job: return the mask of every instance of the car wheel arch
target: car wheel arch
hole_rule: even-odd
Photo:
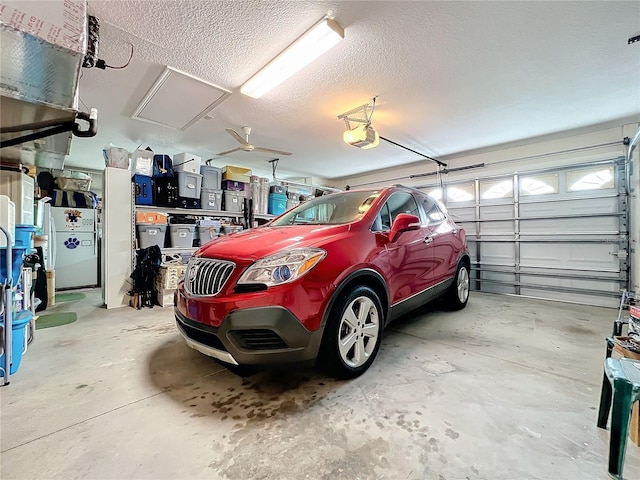
[[[343,295],[348,293],[353,287],[363,285],[368,286],[377,294],[382,306],[385,317],[385,324],[388,322],[390,309],[389,300],[389,294],[386,282],[382,275],[373,269],[365,268],[353,272],[346,276],[339,284],[333,293],[324,311],[321,325],[323,329],[326,324],[329,316],[335,305],[337,300]]]

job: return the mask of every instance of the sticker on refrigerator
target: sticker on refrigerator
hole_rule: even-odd
[[[79,227],[81,223],[82,212],[76,209],[68,209],[64,211],[65,217],[65,228],[70,229],[75,229]]]
[[[65,247],[69,249],[73,249],[77,248],[80,244],[79,240],[77,238],[73,237],[69,237],[68,239],[64,241],[64,243]]]

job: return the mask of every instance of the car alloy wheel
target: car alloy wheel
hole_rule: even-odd
[[[344,311],[340,322],[338,338],[338,346],[340,354],[344,363],[353,368],[357,368],[364,365],[373,352],[377,343],[380,330],[380,316],[376,306],[371,299],[365,296],[360,296],[353,300]]]
[[[457,276],[457,291],[458,299],[460,303],[466,303],[467,299],[468,299],[470,286],[469,274],[466,267],[460,269]]]
[[[452,310],[459,310],[464,309],[469,299],[470,289],[470,279],[468,267],[463,261],[458,266],[453,282],[445,294],[448,306]]]
[[[367,286],[362,285],[354,287],[340,294],[331,310],[325,329],[319,360],[332,376],[344,379],[354,378],[365,372],[373,362],[378,352],[381,341],[385,319],[380,300],[374,290]]]

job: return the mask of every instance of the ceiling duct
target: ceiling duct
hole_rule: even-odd
[[[45,137],[46,131],[34,131],[27,127],[39,124],[54,126],[73,123],[77,116],[78,83],[81,65],[86,49],[86,0],[69,0],[54,2],[4,2],[0,12],[0,116],[1,142],[10,144],[22,137],[31,139],[0,149],[0,157],[9,162],[32,164],[48,168],[62,168],[65,157],[69,152],[72,132],[66,131]]]
[[[131,118],[184,131],[206,115],[231,95],[231,92],[208,82],[167,66],[148,92],[134,112]]]

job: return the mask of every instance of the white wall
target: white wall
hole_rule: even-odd
[[[623,144],[624,137],[633,138],[640,124],[632,124],[563,137],[547,137],[534,140],[524,145],[501,147],[491,150],[450,156],[438,159],[446,162],[449,169],[484,163],[484,167],[446,174],[442,178],[444,183],[487,176],[505,174],[558,166],[624,157],[626,148]],[[378,187],[398,183],[409,186],[436,185],[436,176],[410,178],[411,175],[436,172],[436,164],[427,159],[406,166],[376,171],[368,174],[336,179],[331,182],[342,189],[348,184],[351,188],[366,187]],[[630,259],[632,275],[632,291],[640,292],[640,199],[638,195],[640,191],[640,145],[634,150],[633,165],[631,207],[631,238],[632,254]]]

